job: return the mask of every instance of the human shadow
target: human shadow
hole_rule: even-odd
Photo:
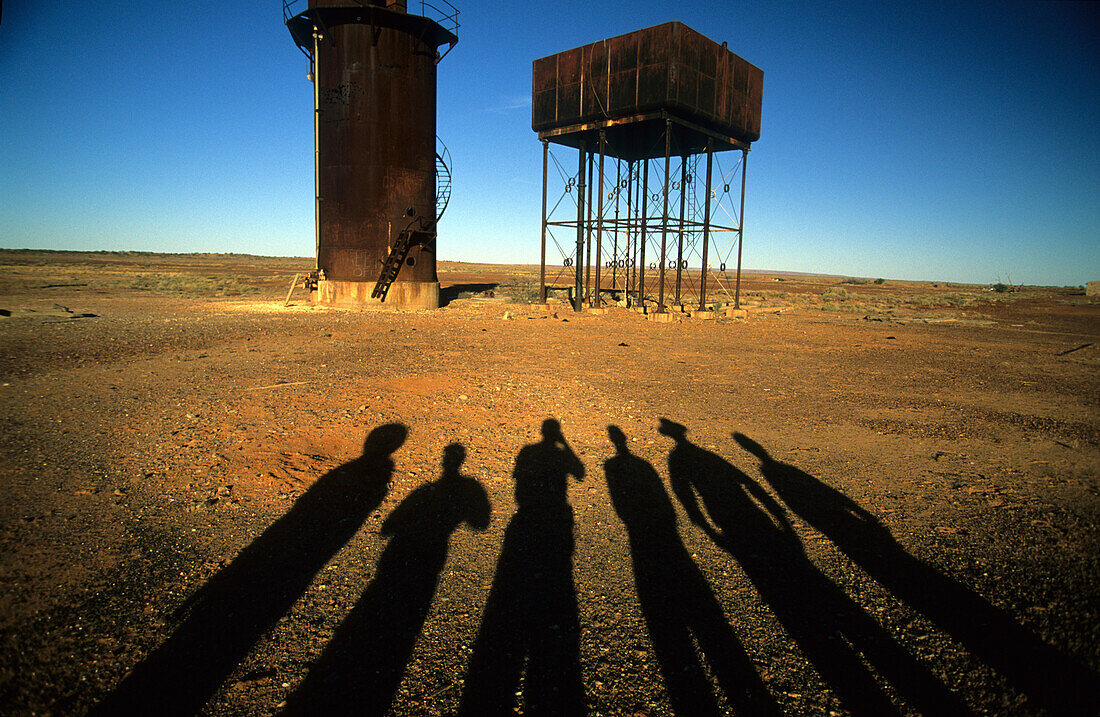
[[[629,452],[623,432],[612,424],[607,433],[617,452],[603,464],[611,502],[628,532],[637,595],[674,712],[679,715],[723,715],[692,639],[693,634],[723,691],[739,713],[761,715],[781,713],[728,622],[705,577],[688,553],[679,534],[675,509],[653,465]]]
[[[256,641],[282,617],[307,588],[318,572],[351,538],[386,495],[394,467],[390,456],[406,441],[407,426],[393,422],[375,428],[366,436],[362,455],[322,476],[296,501],[292,508],[238,554],[230,564],[213,576],[174,613],[179,624],[169,638],[133,670],[90,714],[95,715],[196,715],[234,667],[246,656]]]
[[[476,531],[488,528],[491,510],[486,491],[476,479],[459,473],[467,451],[461,444],[453,443],[444,448],[442,476],[415,489],[390,513],[381,528],[381,535],[391,538],[378,562],[376,574],[351,612],[347,615],[299,688],[290,696],[284,715],[382,715],[387,712],[430,608],[448,552],[450,536],[464,523]]]
[[[924,666],[898,644],[891,635],[815,566],[806,554],[783,509],[760,485],[718,455],[688,442],[684,425],[661,418],[659,431],[676,442],[668,458],[671,486],[691,520],[737,560],[766,603],[815,668],[853,714],[881,716],[900,713],[862,659],[895,688],[902,698],[926,715],[970,714],[965,705]]]
[[[907,552],[873,515],[839,491],[795,467],[773,459],[761,445],[741,433],[732,434],[740,446],[760,460],[760,471],[786,505],[834,543],[839,549],[900,600],[919,611],[1030,698],[1053,714],[1100,715],[1100,679],[1085,667],[1057,651],[1013,620],[1010,616],[961,583]]]
[[[525,715],[584,715],[587,710],[579,657],[580,628],[572,565],[574,513],[567,500],[569,475],[583,481],[585,468],[565,441],[559,422],[548,418],[542,425],[542,441],[522,447],[514,467],[516,511],[506,529],[496,572],[474,645],[458,714],[470,717],[492,717],[515,714],[518,693],[522,692]]]

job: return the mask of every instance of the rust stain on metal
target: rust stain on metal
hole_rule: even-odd
[[[320,264],[329,280],[374,280],[389,251],[389,225],[418,220],[435,226],[435,169],[434,165],[436,102],[435,50],[411,35],[395,29],[353,23],[330,27],[321,52],[327,55],[320,64],[320,159],[321,231]],[[415,261],[402,271],[401,280],[436,281],[434,256],[423,256],[425,248],[417,248],[411,257]],[[403,219],[412,207],[416,216]]]

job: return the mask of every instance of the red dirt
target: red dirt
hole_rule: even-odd
[[[830,307],[819,297],[837,278],[749,274],[744,286],[749,320],[652,322],[622,307],[599,316],[511,301],[532,288],[533,269],[444,263],[439,273],[451,303],[433,312],[340,311],[281,305],[291,275],[309,262],[248,257],[2,252],[0,332],[0,477],[8,497],[0,508],[0,710],[7,714],[63,714],[130,709],[146,713],[271,714],[321,698],[338,711],[372,695],[368,713],[445,714],[458,709],[478,664],[494,664],[509,639],[528,640],[526,676],[490,670],[489,683],[536,713],[541,669],[565,686],[577,674],[591,715],[658,715],[733,711],[751,696],[793,714],[871,712],[885,700],[903,714],[965,708],[980,713],[1094,713],[1100,659],[1100,306],[1069,290],[1036,290],[998,297],[972,287],[920,284],[844,285],[853,296]],[[574,524],[517,511],[513,467],[546,418],[556,418],[585,475],[566,479]],[[459,471],[478,480],[492,509],[486,528],[458,509],[476,504],[411,496],[448,495],[440,478],[444,448],[457,441],[467,452]],[[611,494],[603,463],[616,454],[607,426],[621,428],[633,460],[617,463],[639,490]],[[390,423],[408,430],[388,469],[384,450],[357,462],[369,432]],[[140,291],[136,278],[167,275],[237,278],[220,288],[208,283]],[[657,431],[662,417],[686,427],[687,468],[669,470],[674,439]],[[677,498],[695,490],[702,504],[698,525]],[[664,501],[676,511],[677,530],[662,533]],[[494,634],[483,615],[502,616],[509,629]],[[858,652],[850,673],[852,682],[832,671]],[[413,517],[385,522],[402,503]],[[312,664],[324,690],[304,682]],[[644,529],[628,533],[634,509]]]

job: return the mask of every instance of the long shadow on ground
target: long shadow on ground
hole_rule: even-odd
[[[725,714],[716,700],[703,665],[691,639],[693,634],[723,691],[740,714],[766,715],[782,714],[727,621],[709,585],[683,544],[677,528],[675,509],[653,465],[629,452],[623,432],[617,426],[608,426],[609,437],[618,452],[603,464],[611,501],[628,532],[637,594],[674,712],[679,715],[705,716]]]
[[[497,568],[471,658],[459,712],[466,717],[494,717],[514,714],[519,692],[523,697],[525,716],[558,715],[579,716],[587,713],[580,666],[578,609],[572,570],[574,513],[567,500],[568,476],[584,479],[584,467],[565,441],[557,420],[547,418],[542,427],[543,440],[521,448],[514,470],[517,511],[506,529]]]
[[[1014,621],[1005,611],[995,607],[975,592],[907,552],[875,517],[848,497],[796,467],[774,460],[761,445],[740,433],[733,434],[738,444],[761,461],[761,472],[787,506],[823,534],[895,596],[930,619],[1035,702],[1057,715],[1100,715],[1100,677],[1048,645]]]
[[[912,706],[927,715],[951,715],[970,714],[963,702],[943,685],[926,667],[896,643],[892,635],[868,615],[810,561],[781,507],[757,483],[719,456],[688,442],[684,426],[661,418],[660,432],[676,441],[668,460],[671,486],[691,520],[737,560],[766,603],[815,668],[853,714],[880,716],[900,713],[860,656]]]
[[[384,715],[390,706],[432,602],[446,558],[451,534],[463,523],[482,531],[490,524],[490,506],[485,490],[477,480],[458,472],[467,454],[463,445],[455,443],[445,448],[441,478],[418,487],[396,507],[382,525],[381,534],[391,539],[379,560],[376,575],[332,638],[302,684],[289,699],[285,715]]]
[[[319,570],[346,544],[385,497],[394,466],[389,456],[403,444],[408,430],[403,424],[385,424],[374,429],[366,438],[362,455],[322,476],[296,501],[295,505],[185,602],[175,616],[182,621],[168,640],[142,662],[89,714],[98,715],[196,715],[232,670],[246,656],[258,638],[275,624],[307,588]]]
[[[440,306],[446,306],[451,302],[459,298],[461,294],[466,293],[480,294],[494,290],[500,284],[496,283],[470,283],[466,284],[456,284],[446,287],[440,288]]]

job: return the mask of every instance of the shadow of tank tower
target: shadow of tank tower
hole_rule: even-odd
[[[283,0],[284,20],[296,44],[310,60],[310,77],[314,86],[316,266],[308,284],[313,302],[325,305],[358,305],[383,303],[398,309],[438,308],[439,284],[436,269],[437,226],[451,193],[447,151],[436,138],[436,64],[457,44],[458,10],[445,0],[422,2],[411,9],[405,0]]]

